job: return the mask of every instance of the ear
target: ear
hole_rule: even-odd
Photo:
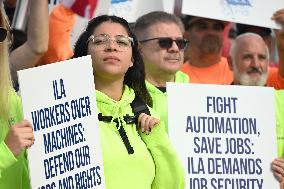
[[[232,57],[229,55],[227,58],[227,60],[230,70],[233,71],[233,64]]]
[[[189,40],[189,38],[190,34],[186,31],[183,33],[183,37],[188,40]]]
[[[138,50],[141,54],[141,51],[143,47],[142,42],[141,44],[138,40]]]

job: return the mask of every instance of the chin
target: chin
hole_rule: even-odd
[[[252,76],[245,74],[243,74],[239,79],[241,85],[252,86],[265,86],[267,79],[267,74],[263,74],[259,76]]]

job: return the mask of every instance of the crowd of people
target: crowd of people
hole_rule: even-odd
[[[0,188],[29,189],[30,184],[26,149],[32,146],[35,141],[31,123],[23,118],[21,100],[17,92],[17,78],[16,71],[24,69],[87,55],[91,55],[95,85],[101,144],[103,155],[106,187],[110,189],[115,188],[157,188],[177,189],[185,187],[185,172],[168,136],[168,116],[166,82],[235,85],[258,86],[269,86],[275,88],[276,120],[276,126],[270,126],[277,130],[277,143],[278,155],[271,165],[275,178],[280,182],[280,189],[284,189],[284,66],[284,8],[272,14],[272,19],[282,27],[274,31],[276,39],[278,64],[271,67],[270,61],[271,49],[268,45],[267,32],[262,36],[260,30],[252,30],[244,31],[233,40],[227,57],[221,56],[224,45],[224,30],[233,24],[228,22],[187,15],[181,17],[161,11],[150,12],[138,18],[131,28],[127,21],[120,17],[104,15],[92,18],[79,37],[73,50],[70,45],[71,39],[70,33],[76,21],[76,13],[62,4],[57,5],[49,16],[48,9],[48,1],[38,0],[31,0],[29,19],[26,32],[27,37],[25,42],[10,52],[12,41],[9,22],[2,0],[0,6],[0,91]],[[133,113],[132,101],[141,100],[145,108],[143,112]],[[125,121],[125,116],[136,116],[136,121],[130,123]]]

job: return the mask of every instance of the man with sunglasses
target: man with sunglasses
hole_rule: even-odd
[[[272,76],[272,72],[268,70],[269,58],[269,51],[267,46],[263,38],[259,35],[255,33],[245,33],[238,36],[233,43],[230,51],[230,55],[228,59],[229,64],[234,74],[234,79],[232,83],[234,85],[261,86],[270,86],[274,83],[277,83],[277,81],[272,82],[274,78],[280,77],[279,74]],[[272,169],[275,176],[280,183],[281,181],[281,186],[284,187],[284,118],[284,90],[275,90],[275,100],[277,141],[278,156],[279,157],[272,162]],[[282,29],[276,32],[277,42],[277,46],[279,51],[279,55],[280,62],[284,63],[284,8],[283,10],[278,11],[273,15],[272,19],[282,25]],[[283,64],[280,64],[279,70],[284,69]],[[280,80],[278,78],[279,85],[281,85],[281,77]],[[284,81],[282,78],[282,82]]]
[[[221,56],[222,51],[223,39],[223,34],[224,28],[227,23],[222,21],[192,16],[186,15],[183,19],[184,25],[186,30],[184,35],[190,42],[190,47],[185,51],[186,60],[181,70],[187,74],[190,78],[190,83],[216,84],[230,84],[233,79],[232,73],[229,68],[226,58]]]
[[[181,82],[186,83],[190,80],[187,75],[179,71],[184,61],[184,51],[187,47],[188,41],[183,38],[184,29],[181,20],[175,16],[164,12],[156,11],[144,15],[137,19],[134,27],[134,31],[140,43],[140,51],[145,65],[146,79],[146,86],[153,100],[153,108],[160,113],[161,118],[165,123],[167,131],[168,126],[168,122],[166,86],[166,82]]]

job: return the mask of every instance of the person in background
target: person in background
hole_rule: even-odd
[[[31,146],[34,142],[33,130],[31,123],[26,120],[23,120],[22,108],[20,99],[17,95],[12,86],[9,65],[9,45],[11,42],[11,36],[9,32],[10,27],[9,26],[2,2],[0,5],[0,52],[1,50],[0,59],[0,109],[1,107],[0,114],[0,188],[30,189],[27,160],[27,157],[25,149]]]
[[[168,131],[168,118],[167,103],[166,82],[171,82],[188,83],[189,79],[187,75],[179,71],[183,63],[184,57],[184,51],[188,45],[188,41],[183,38],[184,27],[180,19],[174,15],[163,12],[157,11],[155,12],[151,12],[142,16],[136,20],[134,27],[134,32],[136,35],[140,44],[139,49],[145,65],[146,83],[147,88],[153,100],[153,109],[159,112],[162,120],[165,121],[166,129]]]
[[[261,36],[265,42],[269,50],[270,61],[269,64],[270,67],[277,67],[278,65],[278,60],[275,60],[275,56],[274,56],[277,50],[275,43],[275,40],[272,35],[272,30],[269,28],[262,27],[258,26],[254,26],[245,24],[239,24],[239,22],[236,26],[237,35],[240,35],[248,32],[253,33],[255,33]]]
[[[278,51],[279,57],[279,68],[268,68],[269,60],[269,51],[267,46],[262,37],[254,33],[247,33],[240,35],[236,38],[234,43],[231,48],[230,52],[230,56],[228,57],[228,61],[232,71],[234,71],[234,84],[259,85],[264,85],[273,87],[276,89],[284,89],[284,8],[274,13],[272,18],[283,27],[281,30],[275,30]]]
[[[69,8],[65,6],[61,3],[58,3],[52,11],[49,18],[49,35],[48,49],[47,51],[36,64],[36,66],[39,66],[57,62],[69,59],[73,56],[73,50],[71,46],[71,32],[76,22],[76,13],[74,12]]]
[[[18,89],[17,76],[17,71],[20,70],[34,67],[41,57],[47,51],[48,47],[49,30],[48,29],[48,0],[30,0],[30,12],[28,21],[27,32],[27,41],[23,44],[15,49],[10,53],[9,59],[11,66],[11,72],[14,83],[15,88]]]
[[[152,105],[152,100],[145,86],[145,78],[144,65],[138,50],[138,43],[135,36],[130,29],[128,23],[120,17],[103,15],[92,19],[77,41],[74,50],[74,58],[84,56],[90,54],[92,59],[93,65],[94,81],[96,89],[97,107],[98,105],[100,135],[103,154],[106,188],[111,189],[138,188],[145,189],[155,189],[162,188],[175,189],[184,188],[184,175],[182,167],[168,137],[164,127],[163,120],[158,124],[153,118],[160,117],[150,107],[149,110],[152,117],[142,114],[143,117],[139,119],[139,123],[148,123],[156,126],[152,128],[150,133],[142,132],[141,128],[136,126],[135,122],[125,122],[126,118],[133,118],[134,114],[131,105],[135,98],[137,97],[150,106]]]
[[[271,78],[278,78],[269,76],[268,68],[269,60],[269,51],[267,46],[262,37],[257,34],[253,33],[246,33],[238,36],[235,40],[231,48],[230,53],[229,63],[232,70],[234,74],[234,80],[232,84],[236,85],[259,86],[269,86]],[[275,159],[272,163],[272,169],[276,178],[283,186],[284,162],[284,116],[283,118],[284,110],[284,90],[275,90],[276,129],[277,135],[277,147],[278,159]],[[282,25],[282,29],[277,32],[278,47],[281,49],[284,49],[284,40],[283,42],[284,34],[284,11],[280,10],[274,14],[273,19]]]
[[[230,69],[226,58],[222,57],[223,37],[224,28],[227,23],[222,21],[186,15],[183,19],[185,30],[184,36],[188,39],[190,43],[189,48],[185,51],[186,60],[181,69],[185,73],[190,77],[190,83],[211,84],[230,84],[233,80],[233,75]]]

